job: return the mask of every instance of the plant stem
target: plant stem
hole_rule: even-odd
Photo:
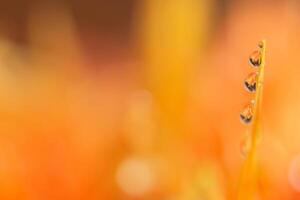
[[[239,182],[238,189],[238,200],[253,200],[256,194],[257,174],[257,145],[258,145],[261,132],[261,114],[262,100],[263,92],[264,74],[265,62],[266,46],[266,42],[267,41],[263,40],[261,50],[261,64],[259,67],[257,82],[257,91],[255,94],[255,99],[253,117],[253,122],[251,128],[251,146],[247,157],[242,170]]]

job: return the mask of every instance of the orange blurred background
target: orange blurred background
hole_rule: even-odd
[[[263,135],[258,151],[258,188],[256,200],[300,200],[300,126],[298,113],[300,109],[300,90],[298,83],[300,72],[300,3],[296,0],[240,0],[84,0],[56,1],[12,0],[1,1],[0,14],[0,200],[176,200],[235,200],[240,173],[244,160],[240,152],[240,143],[248,128],[239,121],[239,113],[251,96],[243,89],[243,80],[252,70],[248,63],[248,57],[261,39],[267,39],[267,48],[263,108]]]

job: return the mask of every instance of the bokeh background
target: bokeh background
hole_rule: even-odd
[[[300,2],[296,0],[115,0],[79,0],[59,1],[9,0],[0,3],[0,200],[176,200],[236,200],[238,180],[244,159],[240,151],[240,144],[248,128],[239,121],[239,112],[252,97],[243,89],[243,79],[253,70],[248,63],[248,57],[261,39],[267,39],[267,47],[264,96],[263,103],[263,135],[258,151],[258,185],[257,200],[300,200],[300,90],[299,86],[300,66]]]

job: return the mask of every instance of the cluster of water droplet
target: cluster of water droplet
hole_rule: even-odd
[[[257,85],[258,73],[256,72],[251,72],[246,78],[244,81],[244,85],[247,91],[251,93],[255,93],[256,91]],[[252,99],[251,102],[246,105],[240,114],[240,117],[243,123],[248,124],[249,124],[252,122],[253,116],[253,112],[254,102]],[[252,66],[257,68],[261,65],[262,59],[262,58],[261,52],[263,45],[261,41],[258,45],[259,49],[254,51],[250,56],[249,58],[249,62]]]
[[[253,118],[254,107],[255,101],[251,100],[247,105],[246,104],[240,114],[240,118],[243,123],[248,125],[252,122]],[[244,85],[247,91],[251,93],[255,93],[257,88],[258,72],[254,71],[256,72],[252,72],[245,78],[244,83]],[[262,53],[263,43],[259,42],[258,46],[259,48],[252,53],[249,58],[249,62],[252,66],[256,68],[260,67],[262,60]],[[244,158],[246,156],[250,148],[251,141],[251,137],[246,137],[241,141],[240,150]]]

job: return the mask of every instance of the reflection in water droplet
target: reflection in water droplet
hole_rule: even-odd
[[[255,67],[259,67],[261,63],[262,58],[261,57],[261,52],[258,50],[255,51],[250,55],[249,60],[250,64]]]
[[[257,75],[259,75],[255,72],[251,73],[247,76],[247,77],[244,82],[246,89],[250,92],[254,92],[256,91],[257,81]]]
[[[252,100],[250,103],[246,105],[242,111],[241,110],[240,117],[241,119],[244,124],[250,124],[252,120],[253,116],[253,109],[254,103]]]

